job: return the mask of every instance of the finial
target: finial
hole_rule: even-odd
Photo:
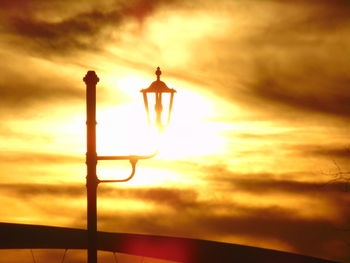
[[[88,71],[84,78],[83,77],[83,81],[87,84],[91,84],[96,85],[99,80],[98,76],[96,75],[95,71],[90,71],[92,70]]]
[[[158,68],[157,66],[157,69],[155,73],[157,76],[157,80],[159,81],[160,80],[160,76],[162,73],[159,66]]]

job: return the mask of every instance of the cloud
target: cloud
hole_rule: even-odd
[[[48,184],[26,183],[2,183],[0,186],[0,192],[6,192],[6,195],[13,196],[23,199],[35,197],[46,198],[51,197],[51,198],[60,196],[60,197],[64,196],[72,198],[82,198],[85,196],[86,188],[84,184],[78,185],[60,185]]]
[[[30,164],[38,164],[45,165],[43,164],[53,163],[57,164],[62,163],[66,164],[69,163],[83,163],[83,157],[79,155],[75,155],[53,154],[49,153],[27,152],[10,152],[6,151],[6,152],[2,151],[1,153],[0,151],[0,156],[1,160],[0,163],[17,163],[25,164],[23,163]]]
[[[227,28],[226,34],[213,34],[207,39],[193,39],[193,46],[187,47],[197,59],[191,61],[189,65],[193,70],[184,73],[174,69],[171,75],[194,82],[206,88],[210,87],[218,94],[233,102],[266,111],[275,112],[281,107],[286,111],[279,116],[287,117],[288,113],[313,114],[336,116],[347,119],[350,112],[347,88],[350,84],[348,76],[350,64],[345,58],[350,51],[347,47],[350,40],[344,36],[349,33],[346,25],[350,24],[349,13],[350,8],[347,1],[319,1],[310,2],[305,1],[250,1],[244,4],[237,2],[223,1],[211,11],[209,7],[214,4],[210,1],[201,1],[197,3],[189,1],[176,7],[182,9],[197,7],[198,11],[207,12],[208,16],[221,14],[224,18],[229,10],[233,11],[230,20],[231,26]],[[4,14],[2,31],[7,34],[8,43],[14,43],[17,49],[23,49],[47,57],[53,55],[77,57],[80,51],[102,52],[106,43],[117,40],[120,26],[132,19],[142,24],[161,8],[168,7],[178,1],[114,1],[112,5],[109,1],[102,1],[97,4],[79,1],[68,9],[68,4],[54,0],[50,5],[35,1],[19,1],[5,1],[1,4],[7,10]],[[22,90],[10,94],[25,94]],[[273,15],[285,12],[283,17]],[[24,84],[19,83],[11,86],[20,87]],[[27,12],[17,12],[21,8]],[[6,91],[3,95],[9,97]]]
[[[146,203],[150,202],[160,206],[164,206],[169,207],[173,209],[179,209],[177,208],[186,209],[191,208],[197,204],[198,193],[195,190],[183,189],[163,188],[157,187],[159,188],[134,189],[123,189],[114,190],[114,193],[108,191],[109,195],[112,195],[121,196],[119,197],[126,198],[139,199]]]
[[[349,16],[350,8],[347,1],[326,1],[318,0],[311,3],[306,1],[250,1],[244,4],[237,2],[223,1],[211,12],[210,7],[214,4],[210,1],[188,2],[180,8],[196,7],[209,15],[218,14],[226,15],[228,10],[232,11],[231,29],[223,36],[214,34],[207,39],[194,40],[193,56],[199,58],[192,62],[193,70],[186,74],[174,70],[173,75],[207,86],[212,86],[216,93],[229,98],[235,103],[245,103],[274,110],[282,106],[301,112],[328,114],[348,118],[350,110],[347,102],[349,99],[346,91],[350,81],[347,73],[350,66],[345,54],[349,53],[349,39],[343,36],[348,33]],[[111,4],[105,0],[96,5],[88,1],[84,4],[80,0],[69,9],[67,4],[54,1],[49,6],[36,1],[21,1],[3,1],[3,6],[8,10],[5,14],[5,30],[13,41],[27,44],[24,47],[46,56],[50,54],[68,54],[74,57],[80,50],[92,51],[103,50],[105,43],[118,38],[118,27],[129,19],[135,19],[142,23],[159,9],[177,1],[115,1]],[[28,12],[14,12],[21,7]],[[273,14],[285,13],[284,17],[278,17]],[[256,19],[248,18],[253,15]],[[263,8],[267,12],[260,12]],[[246,23],[239,23],[244,19]]]
[[[199,41],[194,45],[193,54],[197,59],[192,62],[190,73],[199,79],[207,80],[206,88],[210,87],[213,92],[229,100],[230,102],[261,111],[278,112],[275,117],[294,119],[297,113],[300,119],[303,115],[337,117],[344,119],[348,119],[350,115],[349,96],[348,89],[350,82],[348,75],[350,68],[350,63],[346,58],[350,55],[349,43],[350,7],[347,1],[278,1],[249,1],[244,5],[230,5],[224,4],[218,6],[230,8],[230,26],[225,34],[219,34],[215,32],[204,41]],[[223,9],[215,9],[216,14],[220,14],[224,17],[229,16]]]
[[[75,102],[85,99],[82,80],[77,87],[76,77],[77,65],[80,71],[82,64],[85,72],[78,76],[80,81],[88,68],[92,66],[86,61],[91,61],[90,55],[94,53],[102,59],[107,56],[103,51],[106,45],[120,38],[120,26],[130,21],[136,21],[141,24],[159,8],[163,5],[173,3],[159,0],[149,1],[138,0],[134,1],[80,1],[75,1],[71,3],[66,1],[54,1],[46,2],[34,0],[26,1],[17,0],[13,1],[0,1],[0,31],[3,35],[0,55],[3,61],[0,67],[1,74],[0,87],[0,95],[2,99],[0,110],[9,113],[23,113],[25,109],[30,109],[44,103]],[[94,62],[94,66],[98,67],[98,63]]]
[[[284,106],[297,111],[332,115],[347,119],[350,115],[350,108],[347,102],[350,98],[347,90],[350,85],[350,79],[347,73],[350,68],[350,63],[344,59],[344,55],[350,54],[350,49],[346,48],[350,44],[350,39],[345,37],[349,32],[350,18],[350,6],[344,1],[327,2],[322,0],[320,7],[315,3],[303,4],[288,16],[277,23],[270,23],[268,30],[250,38],[251,44],[263,50],[252,58],[253,78],[244,83],[249,87],[250,94],[262,100],[267,104],[271,103],[279,107]],[[275,56],[270,56],[271,52],[275,52]],[[300,10],[300,16],[296,16]],[[330,23],[324,21],[331,21]]]
[[[77,16],[58,22],[39,21],[32,18],[15,17],[10,20],[13,32],[21,36],[21,41],[25,42],[33,49],[37,52],[41,52],[43,55],[52,53],[65,54],[71,54],[72,51],[87,50],[98,50],[104,40],[104,37],[99,35],[104,27],[116,24],[120,21],[120,16],[117,12],[113,11],[106,13],[95,11],[90,11],[92,12],[78,14]]]
[[[293,211],[271,208],[267,209],[253,209],[245,215],[239,217],[229,216],[203,216],[195,221],[204,229],[218,235],[247,236],[259,240],[263,239],[278,240],[283,243],[286,243],[299,253],[311,255],[318,255],[320,247],[325,248],[331,241],[345,239],[345,234],[339,235],[339,232],[335,230],[335,226],[323,219],[314,219],[310,220],[292,216]],[[326,252],[322,256],[327,257]],[[344,240],[342,245],[345,246]]]
[[[153,213],[130,214],[126,215],[122,214],[115,215],[103,213],[100,217],[101,226],[109,231],[143,233],[165,235],[174,235],[194,238],[209,239],[214,240],[218,238],[227,242],[234,242],[231,240],[250,240],[249,245],[263,246],[276,249],[281,249],[285,243],[289,245],[289,251],[310,255],[325,257],[334,256],[334,251],[330,251],[330,243],[335,242],[343,248],[346,246],[346,233],[338,231],[334,225],[326,220],[322,219],[313,219],[311,220],[295,216],[294,211],[278,208],[245,208],[234,206],[236,213],[225,215],[218,215],[210,208],[192,213],[180,210],[171,215],[156,211]],[[268,242],[275,241],[275,246]],[[340,256],[350,256],[345,253]],[[321,252],[319,248],[323,248]]]
[[[16,44],[18,49],[26,49],[42,56],[59,55],[76,56],[76,53],[82,51],[102,51],[107,43],[113,39],[118,37],[118,28],[121,24],[129,19],[136,19],[140,24],[158,8],[164,4],[168,4],[175,1],[152,0],[152,1],[139,0],[135,1],[101,1],[97,3],[92,1],[78,1],[74,3],[58,1],[51,1],[50,4],[44,4],[40,1],[19,1],[5,1],[1,4],[6,12],[2,12],[4,23],[3,30],[8,36],[7,42]],[[17,12],[21,10],[24,12]]]
[[[306,217],[301,215],[297,209],[274,205],[262,207],[253,203],[245,205],[234,202],[222,202],[218,199],[204,199],[199,196],[197,190],[165,188],[116,188],[105,185],[99,188],[99,202],[103,203],[107,198],[112,198],[121,203],[128,199],[141,201],[147,204],[152,203],[156,205],[153,209],[126,211],[113,208],[99,210],[99,228],[103,231],[126,232],[167,235],[235,242],[245,243],[250,245],[261,246],[277,249],[286,249],[284,243],[288,245],[290,251],[316,256],[331,257],[335,259],[350,256],[345,252],[334,252],[338,249],[330,244],[336,244],[341,247],[346,246],[346,232],[339,230],[350,223],[347,199],[338,199],[337,211],[343,207],[343,223],[336,224],[332,220],[321,217]],[[65,207],[59,204],[58,200],[79,200],[84,201],[86,193],[85,185],[8,184],[0,184],[0,191],[8,197],[17,196],[21,199],[31,200],[32,206],[41,213],[53,215],[57,211],[35,201],[44,198],[52,200],[56,207]],[[279,191],[295,195],[299,193],[306,194],[314,193],[319,186],[318,184],[282,181],[273,182],[260,180],[239,179],[229,181],[235,188],[227,189],[227,194],[236,190],[243,192],[249,191],[259,195],[264,194],[275,194]],[[76,226],[82,226],[84,218],[80,215],[74,219],[76,223],[70,223]],[[66,213],[72,214],[72,207],[66,207]],[[330,192],[337,193],[336,189],[331,188]]]
[[[47,144],[52,143],[52,139],[50,136],[41,134],[33,133],[35,134],[29,134],[23,131],[19,131],[19,130],[4,124],[0,128],[0,138],[12,139],[17,139],[25,141],[35,141],[41,143]]]
[[[31,110],[33,105],[47,106],[49,102],[60,103],[69,101],[74,102],[83,101],[84,97],[83,83],[81,80],[81,87],[77,87],[76,84],[62,65],[49,62],[42,60],[36,59],[24,54],[14,52],[11,54],[3,49],[0,53],[3,62],[0,66],[1,77],[0,84],[0,94],[2,101],[0,107],[0,111],[4,111],[8,114],[14,114],[23,113],[28,110]],[[3,118],[7,116],[3,114]]]
[[[117,188],[109,186],[100,185],[99,190],[99,194],[100,198],[113,198],[125,200],[132,199],[140,200],[146,203],[150,202],[162,206],[167,206],[175,209],[179,208],[183,209],[193,207],[198,203],[197,198],[197,192],[193,190],[182,189],[164,188]],[[54,196],[65,196],[71,198],[82,198],[86,196],[85,184],[83,183],[78,185],[76,184],[67,185],[47,184],[25,183],[4,183],[0,185],[0,189],[7,192],[9,194],[23,198],[26,197],[39,197],[43,198],[46,196],[56,197]]]
[[[303,152],[303,154],[308,155],[314,155],[324,157],[330,159],[330,160],[335,159],[343,159],[347,160],[350,159],[350,150],[347,145],[342,145],[338,146],[330,145],[326,146],[318,145],[301,145],[295,148],[298,148],[296,149]]]
[[[319,178],[316,173],[298,171],[300,172],[273,173],[268,171],[255,173],[243,173],[230,171],[226,166],[220,165],[211,165],[209,166],[203,166],[201,168],[206,175],[206,180],[210,181],[213,186],[218,186],[222,190],[226,189],[227,192],[238,191],[247,192],[260,195],[283,194],[287,195],[304,196],[312,197],[321,195],[324,199],[332,200],[337,205],[342,206],[341,202],[337,204],[338,197],[344,195],[343,189],[347,186],[347,182],[341,181],[330,184]],[[331,177],[329,181],[333,180]]]
[[[350,117],[350,108],[347,102],[350,98],[346,91],[350,84],[350,80],[347,75],[341,73],[331,76],[326,73],[333,65],[327,65],[328,69],[324,69],[315,65],[320,64],[325,65],[326,61],[321,61],[318,59],[309,58],[305,54],[304,59],[309,61],[314,60],[308,65],[304,65],[308,62],[299,62],[295,63],[291,62],[285,67],[298,68],[298,70],[280,69],[276,69],[264,64],[263,60],[257,63],[262,65],[258,67],[252,84],[248,85],[253,95],[265,101],[265,103],[272,103],[279,107],[283,106],[301,112],[325,114],[346,118]]]

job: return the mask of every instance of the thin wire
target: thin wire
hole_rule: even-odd
[[[34,263],[36,263],[33,251],[34,250],[30,249],[32,257]]]
[[[68,250],[67,248],[66,248],[63,255],[61,262],[62,263],[64,262],[65,257]]]
[[[115,252],[113,252],[114,258],[116,263],[118,263],[117,256]]]

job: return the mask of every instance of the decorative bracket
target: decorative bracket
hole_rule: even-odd
[[[98,183],[103,183],[122,182],[126,182],[132,179],[136,171],[136,165],[138,161],[138,160],[149,159],[154,157],[158,152],[158,149],[156,152],[150,155],[139,155],[119,156],[97,156],[97,160],[129,160],[130,163],[132,167],[132,171],[128,178],[124,178],[126,179],[108,180],[101,180],[97,179],[98,181]]]

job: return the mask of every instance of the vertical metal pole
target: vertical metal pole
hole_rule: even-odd
[[[86,178],[87,196],[87,220],[88,242],[88,263],[97,263],[97,190],[98,182],[96,172],[97,159],[96,146],[96,84],[98,83],[99,79],[94,71],[88,71],[86,75],[83,80],[86,85],[86,107],[87,119],[86,123],[87,127],[87,151],[86,156],[87,174]]]

